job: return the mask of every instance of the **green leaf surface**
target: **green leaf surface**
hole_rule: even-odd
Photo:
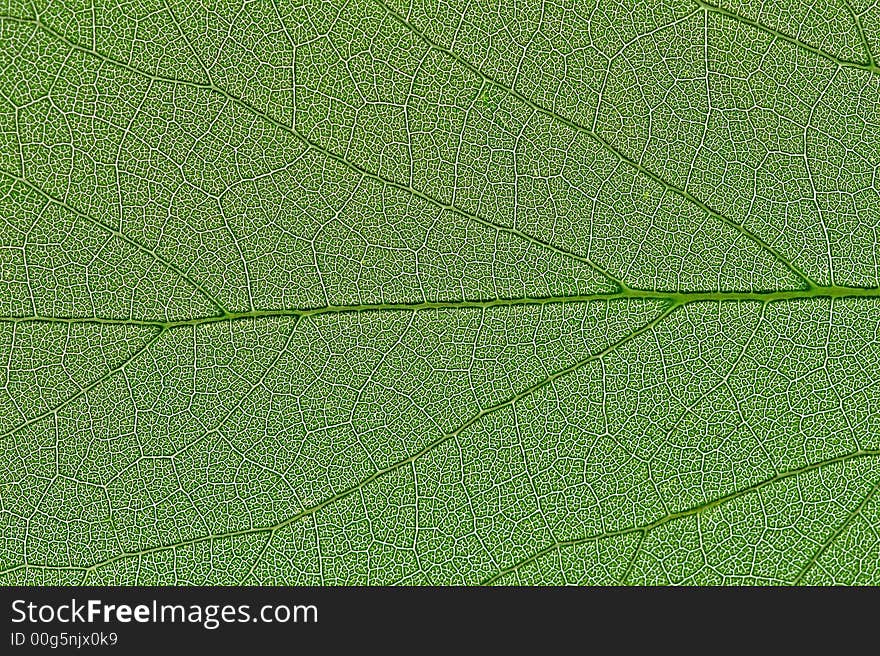
[[[41,2],[0,5],[0,583],[25,584],[879,584],[880,563],[880,4],[855,0],[839,3],[688,1],[634,3],[357,0],[286,2]]]

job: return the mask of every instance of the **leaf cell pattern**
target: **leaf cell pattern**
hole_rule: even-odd
[[[0,516],[0,581],[7,584],[879,584],[880,570],[880,6],[877,2],[520,0],[90,1],[10,1],[0,4]]]

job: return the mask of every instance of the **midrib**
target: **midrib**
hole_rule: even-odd
[[[536,305],[576,303],[638,299],[665,302],[673,306],[680,306],[701,302],[762,302],[766,303],[815,299],[880,298],[880,288],[867,288],[836,286],[816,286],[808,289],[756,292],[732,292],[706,291],[686,292],[625,289],[612,292],[562,296],[505,298],[480,300],[428,301],[413,303],[364,303],[281,309],[256,310],[178,320],[124,319],[94,317],[0,316],[0,322],[29,323],[136,325],[166,329],[239,320],[279,317],[304,317],[338,313],[471,309]]]

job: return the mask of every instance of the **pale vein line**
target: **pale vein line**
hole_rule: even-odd
[[[153,80],[212,91],[292,137],[312,150],[352,171],[376,181],[388,187],[405,192],[441,209],[449,211],[459,216],[502,232],[514,235],[526,241],[566,257],[583,263],[622,290],[627,286],[591,259],[514,228],[470,212],[417,189],[384,177],[379,174],[349,160],[307,137],[288,125],[264,113],[246,101],[216,85],[155,75],[78,44],[47,26],[39,20],[5,15],[0,15],[0,19],[35,26],[57,39],[72,49],[88,54],[108,63],[133,73]]]
[[[650,323],[618,342],[599,354],[577,363],[571,367],[558,371],[543,381],[522,392],[511,399],[495,406],[486,409],[464,424],[452,434],[443,437],[431,444],[421,451],[403,461],[375,474],[351,490],[343,492],[317,505],[284,522],[273,527],[262,529],[252,529],[237,533],[239,534],[270,530],[275,531],[284,526],[307,514],[311,514],[330,503],[341,498],[354,491],[361,489],[366,485],[392,470],[409,463],[413,462],[429,450],[450,439],[461,433],[461,432],[487,414],[494,412],[515,402],[524,396],[530,394],[559,377],[597,358],[601,357],[623,343],[650,329],[665,318],[679,303],[673,303],[667,310]],[[631,532],[636,530],[644,532],[643,534],[656,526],[671,520],[691,514],[733,499],[749,492],[757,490],[764,486],[785,478],[836,462],[842,462],[849,459],[858,457],[880,455],[880,452],[872,451],[860,451],[848,456],[844,456],[812,465],[796,470],[779,474],[774,477],[745,490],[739,491],[721,499],[703,505],[689,511],[668,515],[664,518],[650,525],[633,529],[626,532]],[[315,314],[332,311],[365,311],[371,309],[394,309],[389,306],[384,304],[378,305],[373,308],[362,306],[357,308],[335,309],[324,309],[300,311],[290,311],[288,315],[298,312],[301,315],[308,314]],[[824,57],[829,58],[845,66],[855,67],[877,72],[877,67],[871,62],[869,66],[859,65],[854,63],[836,59],[829,55],[803,45],[804,44],[796,43],[800,46]],[[812,296],[820,296],[821,289],[801,272],[795,269],[793,264],[789,262],[771,250],[770,252],[782,263],[787,265],[791,268],[802,278],[811,285],[810,292],[813,292]],[[266,116],[243,101],[232,96],[211,84],[210,88],[223,94],[232,100],[241,104],[259,116],[271,122],[276,123],[270,117]],[[853,512],[848,519],[839,529],[837,533],[839,534],[852,517],[858,514],[862,508],[874,494],[880,485],[879,483],[869,494],[856,511]],[[163,325],[163,330],[157,333],[155,337],[147,343],[128,360],[131,360],[144,351],[163,334],[165,323],[159,324],[154,322],[152,325]],[[561,542],[548,549],[557,548],[571,544],[575,544],[598,538],[585,538],[578,540]],[[312,147],[328,156],[332,156],[342,161],[341,157],[330,155],[329,151],[325,152],[321,147],[302,138]],[[75,47],[100,57],[103,57],[95,52],[68,42],[62,36],[62,40],[68,43],[71,47]],[[466,215],[479,221],[479,218],[471,216],[457,208],[447,206],[444,208]],[[702,206],[709,214],[726,221],[730,221],[706,207]],[[716,10],[720,13],[724,13],[724,11],[698,0],[699,5]],[[60,201],[50,198],[54,202],[58,202],[68,209],[80,215],[83,213],[77,211]],[[208,319],[209,320],[226,320],[234,317],[225,312],[225,316]],[[386,184],[393,185],[399,184],[392,181],[386,180],[380,176],[376,175],[376,177]],[[630,163],[638,168],[639,165],[629,160],[621,154],[617,154],[621,159]],[[656,179],[669,189],[674,191],[677,189],[658,178]],[[796,41],[780,33],[772,32],[784,39],[794,42]],[[521,97],[520,99],[538,109],[538,106],[534,104],[525,97]],[[209,540],[219,536],[207,536],[209,537],[200,538],[191,542]],[[407,188],[403,185],[398,186],[417,195],[420,193],[412,189]],[[107,562],[128,556],[138,554],[124,554],[114,558]],[[171,545],[166,547],[158,547],[149,551],[175,547],[180,545]],[[510,230],[509,228],[492,224],[494,228],[505,230]],[[183,275],[184,279],[193,284],[192,281],[178,270],[178,275]],[[853,294],[856,296],[876,296],[879,294]],[[115,370],[106,375],[108,376],[125,366],[128,361]],[[757,300],[759,299],[732,298],[729,300]],[[518,93],[512,90],[504,88],[505,90],[519,97]],[[45,29],[49,29],[36,21],[29,21],[22,19],[26,22],[35,22]],[[556,250],[552,245],[542,243],[541,245]],[[179,80],[167,80],[173,82],[186,84],[186,82]],[[642,172],[651,177],[655,177],[650,172],[643,170]],[[180,322],[179,325],[192,324],[192,320],[187,322]],[[105,563],[100,563],[87,569],[94,569]],[[33,186],[25,180],[18,180],[26,185]],[[197,286],[196,287],[210,299],[211,297],[205,293],[202,289]],[[754,25],[760,29],[769,30],[764,26]],[[687,198],[687,192],[680,190],[678,191]],[[535,240],[527,235],[520,235],[529,240]],[[8,571],[24,567],[32,567],[34,566],[23,565]],[[557,116],[549,110],[542,110],[546,113]],[[581,130],[590,133],[590,131],[584,128],[577,126]],[[156,258],[162,260],[154,253],[148,252]],[[15,318],[12,320],[27,320],[27,318]],[[564,253],[568,256],[578,257],[573,254],[569,253]],[[343,161],[348,166],[357,166],[350,163]],[[501,88],[505,87],[493,81],[492,82]],[[691,302],[699,299],[690,299],[683,302]],[[495,301],[491,301],[487,303],[498,304],[502,304]],[[96,221],[86,215],[82,215],[92,221]],[[736,227],[741,228],[737,223],[731,223]],[[442,202],[426,197],[434,202]],[[604,143],[606,143],[597,136],[596,134],[596,138]],[[605,274],[609,279],[614,280],[611,276]],[[255,312],[247,314],[256,315],[259,313]],[[505,303],[509,305],[515,304],[515,302]],[[612,149],[614,148],[608,144],[604,144]],[[609,298],[615,295],[604,295]],[[369,176],[369,172],[361,171]],[[118,65],[122,65],[118,62],[112,62]],[[37,317],[32,320],[42,320]],[[556,116],[562,121],[563,117]],[[621,293],[618,297],[625,297]],[[622,534],[622,532],[617,532],[614,534]],[[68,322],[72,322],[77,321],[74,319]],[[56,319],[48,319],[52,322]],[[865,291],[876,291],[874,290],[862,290]],[[142,70],[137,72],[143,74]],[[215,304],[220,305],[211,299]],[[537,301],[540,302],[549,302],[547,301]],[[776,301],[781,299],[772,299]],[[612,534],[606,534],[607,537]],[[77,570],[82,568],[73,568]],[[384,7],[384,3],[380,2]],[[266,316],[265,312],[262,316]],[[101,381],[96,381],[96,384]],[[540,554],[534,557],[539,557]],[[430,304],[423,304],[427,306]],[[112,61],[108,58],[105,59]],[[143,247],[138,248],[143,249]]]
[[[805,576],[851,523],[858,517],[880,488],[880,480],[868,493],[857,507],[851,512],[808,561],[800,571],[792,583],[792,585],[799,585]]]
[[[669,514],[645,525],[629,527],[615,531],[562,541],[552,544],[530,556],[521,560],[484,581],[482,585],[487,585],[557,549],[568,547],[639,532],[647,533],[658,527],[675,520],[692,516],[734,500],[747,494],[757,492],[763,488],[785,479],[819,469],[823,467],[859,458],[880,456],[880,449],[876,450],[861,450],[780,473],[743,489],[679,512]]]
[[[842,67],[856,69],[878,74],[880,69],[871,57],[868,63],[857,62],[839,57],[807,43],[784,32],[771,27],[760,22],[746,17],[703,0],[692,0],[698,5],[713,13],[723,16],[778,38],[802,50],[813,54]],[[858,22],[858,28],[862,27]],[[870,58],[870,50],[867,54]]]
[[[50,416],[54,416],[62,409],[88,393],[90,391],[122,370],[139,356],[148,351],[150,347],[158,341],[160,337],[166,333],[166,330],[160,328],[155,335],[144,343],[141,347],[137,349],[124,361],[119,365],[83,388],[78,392],[52,408],[24,422],[10,430],[0,435],[0,439],[6,438],[25,428],[34,424]]]
[[[585,135],[613,154],[617,158],[674,194],[680,196],[712,217],[730,226],[770,255],[778,262],[787,268],[811,288],[818,285],[806,273],[762,238],[748,229],[742,224],[717,212],[686,190],[671,183],[630,157],[597,132],[537,103],[513,88],[508,87],[495,79],[456,53],[433,41],[385,4],[384,0],[374,0],[391,16],[431,48],[443,53],[450,57],[486,82],[511,95],[537,112],[569,127]]]
[[[141,252],[148,255],[155,261],[169,269],[199,292],[220,311],[225,313],[226,311],[223,305],[185,272],[177,266],[154,251],[141,244],[127,235],[82,211],[51,195],[35,184],[21,177],[12,174],[0,168],[0,174],[15,182],[23,185],[47,201],[102,229],[115,237],[120,239]]]
[[[118,560],[216,539],[267,532],[275,533],[301,519],[315,514],[327,506],[343,499],[387,475],[420,459],[431,451],[456,438],[484,417],[510,406],[531,395],[557,380],[586,366],[590,363],[602,358],[641,335],[653,329],[675,310],[677,305],[671,304],[653,319],[600,351],[555,372],[543,379],[509,397],[505,400],[481,410],[454,430],[436,439],[415,453],[376,472],[355,485],[327,498],[320,502],[274,525],[219,534],[202,536],[194,539],[116,555],[86,568],[78,567],[47,567],[53,569],[80,569],[94,570]],[[0,574],[7,574],[33,565],[19,565],[12,568],[0,571]]]

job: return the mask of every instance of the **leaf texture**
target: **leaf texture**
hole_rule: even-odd
[[[790,0],[628,3],[359,0],[287,2],[53,1],[0,5],[0,581],[9,584],[879,584],[880,567],[880,6],[872,2],[798,3]]]

